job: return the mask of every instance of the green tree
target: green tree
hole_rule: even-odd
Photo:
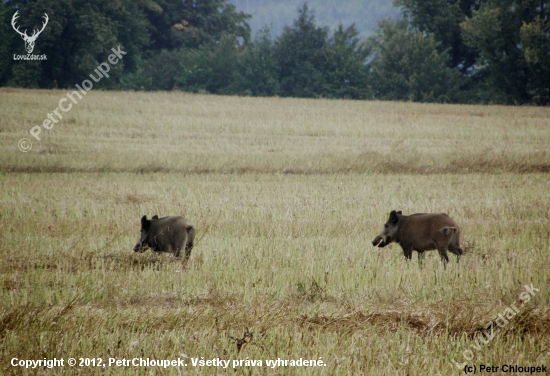
[[[213,45],[205,44],[195,49],[180,48],[173,50],[163,50],[145,61],[139,75],[131,78],[126,88],[133,89],[158,90],[171,90],[176,89],[191,92],[205,92],[219,94],[232,94],[234,90],[232,85],[235,72],[239,63],[239,58],[244,47],[239,45],[232,36],[222,36],[219,44]]]
[[[160,13],[153,9],[145,11],[152,26],[152,35],[151,42],[143,54],[143,61],[138,73],[130,75],[125,83],[125,87],[150,90],[168,90],[177,89],[194,92],[203,91],[214,93],[224,93],[228,91],[236,64],[237,55],[250,41],[250,29],[246,21],[250,17],[242,13],[237,13],[235,7],[222,0],[159,0]]]
[[[270,29],[264,29],[256,36],[255,40],[246,47],[238,57],[238,62],[235,69],[230,92],[242,95],[261,96],[271,96],[279,94],[279,83],[277,74],[276,55],[273,41],[270,36]]]
[[[237,12],[235,7],[224,0],[155,0],[161,11],[151,9],[146,11],[147,15],[152,26],[151,43],[148,49],[154,53],[164,49],[173,50],[183,47],[191,49],[195,49],[205,44],[215,44],[220,42],[222,37],[232,36],[241,43],[247,43],[250,39],[250,28],[246,20],[251,17],[242,12]]]
[[[18,8],[20,16],[21,29],[31,29],[40,24],[44,13],[49,14],[49,23],[36,42],[35,53],[46,54],[48,59],[40,62],[10,61],[0,66],[0,84],[28,87],[71,87],[87,78],[101,62],[105,62],[113,47],[120,45],[126,55],[109,73],[109,79],[99,81],[94,88],[124,88],[147,89],[172,88],[183,82],[178,72],[173,71],[182,64],[176,58],[184,56],[187,60],[201,56],[208,61],[209,51],[230,44],[237,46],[245,45],[249,41],[250,30],[246,22],[247,16],[236,11],[235,7],[221,0],[122,0],[105,2],[97,0],[13,0],[8,3],[2,2],[0,14],[5,21]],[[13,29],[7,38],[0,41],[0,49],[7,48],[15,52]],[[165,77],[159,77],[158,68],[174,73]],[[207,86],[212,88],[220,86],[212,82],[221,81],[218,74]],[[23,52],[21,40],[17,47]],[[186,49],[185,53],[179,51],[180,47]]]
[[[8,84],[19,86],[42,87],[71,87],[87,78],[100,63],[105,61],[113,48],[120,45],[127,54],[121,62],[111,68],[109,80],[100,80],[94,87],[114,87],[124,70],[132,69],[140,58],[142,48],[148,41],[145,16],[143,14],[140,1],[122,0],[115,2],[105,2],[98,0],[67,0],[49,1],[43,0],[25,1],[20,0],[11,2],[18,11],[21,30],[31,30],[41,25],[44,13],[48,14],[49,22],[36,42],[34,54],[46,54],[48,59],[32,64],[27,61],[17,61],[9,73]]]
[[[530,78],[527,87],[528,92],[534,102],[540,104],[550,104],[550,22],[544,21],[537,15],[531,23],[523,23],[520,29],[520,40],[526,63],[530,74]]]
[[[460,82],[458,72],[448,67],[448,56],[438,51],[437,44],[433,35],[428,35],[410,30],[406,19],[396,22],[386,19],[381,21],[375,36],[370,38],[369,42],[372,47],[375,56],[370,65],[370,83],[374,97],[378,99],[391,100],[404,100],[428,102],[457,102],[458,90]]]
[[[327,42],[326,53],[326,62],[325,81],[323,92],[324,96],[332,98],[365,99],[367,96],[367,79],[368,69],[366,65],[366,61],[370,54],[371,49],[358,38],[358,32],[353,24],[345,30],[341,24]]]
[[[203,91],[211,93],[222,94],[228,94],[229,90],[236,67],[239,48],[234,39],[230,36],[222,36],[220,43],[216,46],[204,45],[195,50],[179,50],[185,54],[179,66],[183,69],[183,74],[178,75],[175,86],[180,89],[188,91],[197,92]]]
[[[548,6],[544,0],[493,0],[483,3],[479,10],[473,12],[472,17],[465,20],[461,25],[465,42],[469,47],[476,50],[479,54],[476,66],[478,75],[487,83],[490,88],[489,94],[494,101],[508,103],[525,103],[534,102],[544,104],[550,103],[548,93],[549,71],[548,64],[550,53],[549,43],[550,33],[548,14]]]
[[[394,0],[394,5],[401,7],[404,16],[413,28],[423,33],[432,34],[437,44],[437,48],[439,52],[447,51],[451,57],[448,61],[449,66],[457,68],[462,72],[468,72],[470,68],[474,65],[477,55],[476,51],[464,43],[460,24],[472,15],[472,12],[478,9],[482,0]]]
[[[275,42],[276,60],[280,85],[280,92],[281,96],[302,97],[318,97],[322,95],[326,83],[325,78],[325,72],[327,68],[326,53],[328,33],[328,28],[316,27],[314,14],[310,12],[306,3],[299,11],[299,18],[293,22],[292,27],[285,27],[283,33]]]
[[[17,46],[21,47],[22,43],[21,39],[16,41],[17,33],[14,33],[10,25],[11,19],[15,11],[13,7],[9,6],[5,1],[0,1],[0,56],[4,56],[4,58],[0,60],[0,87],[8,81],[14,61],[12,57],[13,51],[16,51],[16,42],[18,42]]]
[[[547,0],[395,0],[395,4],[401,7],[411,26],[422,32],[433,35],[439,52],[448,50],[450,54],[449,66],[457,68],[467,79],[462,87],[467,93],[470,99],[480,102],[513,103],[531,103],[546,104],[550,103],[548,89],[550,81],[549,62],[550,51],[549,44],[550,35],[548,14],[550,6]]]

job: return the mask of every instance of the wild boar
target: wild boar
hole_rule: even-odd
[[[144,252],[147,248],[151,248],[153,252],[174,252],[176,257],[180,257],[181,250],[185,249],[184,261],[187,261],[190,256],[194,244],[195,230],[192,224],[185,218],[181,216],[172,216],[160,218],[156,215],[149,221],[145,215],[141,219],[141,233],[140,238],[134,248],[134,252]]]
[[[406,216],[400,211],[393,210],[390,214],[388,221],[386,222],[382,231],[372,242],[373,246],[384,247],[390,243],[395,242],[401,245],[404,255],[407,259],[411,260],[413,249],[419,253],[419,260],[421,260],[424,252],[437,249],[444,262],[445,267],[448,260],[447,250],[456,255],[458,261],[463,252],[460,243],[460,230],[457,224],[445,213],[434,214],[430,213],[419,213]]]

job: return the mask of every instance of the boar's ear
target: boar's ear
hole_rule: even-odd
[[[394,209],[390,214],[389,221],[392,223],[397,223],[398,221],[397,213]]]
[[[402,215],[402,211],[397,211],[398,216],[399,215]]]
[[[146,229],[148,228],[150,224],[149,219],[148,221],[146,215],[144,215],[141,219],[141,227],[142,229]]]
[[[441,231],[443,232],[444,236],[448,236],[454,234],[456,231],[456,227],[443,227]]]
[[[159,219],[158,215],[155,215],[151,218],[154,219]]]

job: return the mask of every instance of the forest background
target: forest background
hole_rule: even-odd
[[[223,0],[122,0],[105,2],[98,0],[10,0],[0,2],[0,73],[0,86],[31,88],[72,88],[83,81],[119,45],[128,55],[109,72],[110,78],[93,85],[98,89],[158,91],[167,90],[232,95],[393,100],[427,102],[462,103],[526,104],[548,105],[550,101],[550,40],[549,3],[544,0],[395,0],[393,5],[380,1],[343,1],[336,4],[321,0],[304,3],[294,0],[229,1]],[[46,55],[47,59],[40,61],[20,60],[17,56],[26,53],[21,36],[12,29],[12,22],[15,11],[19,11],[15,25],[28,34],[42,27],[45,13],[50,17],[47,26],[37,39],[33,54]]]

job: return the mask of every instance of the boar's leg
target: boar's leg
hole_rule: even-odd
[[[442,259],[444,264],[444,268],[446,269],[446,266],[449,261],[448,254],[447,256],[447,251],[446,247],[438,245],[437,249]]]
[[[186,261],[190,257],[193,246],[193,243],[187,243],[185,249],[185,257]]]
[[[191,226],[186,229],[187,233],[187,237],[185,245],[185,256],[184,261],[187,261],[190,257],[192,249],[193,249],[194,244],[195,228]]]
[[[405,257],[407,260],[407,261],[412,259],[412,251],[413,251],[412,247],[404,246],[402,245],[403,252]]]

